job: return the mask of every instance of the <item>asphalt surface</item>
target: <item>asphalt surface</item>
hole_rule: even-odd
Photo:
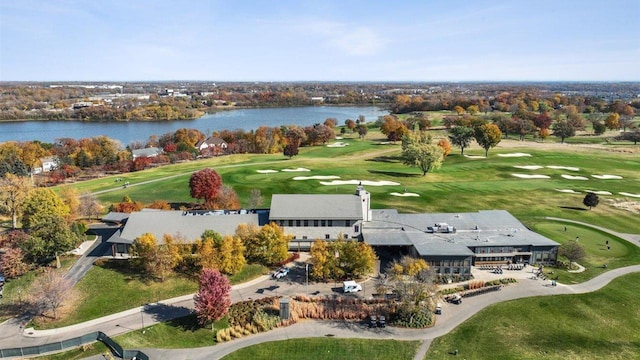
[[[492,304],[526,297],[585,293],[600,289],[616,277],[640,271],[640,264],[611,270],[582,284],[551,286],[550,282],[532,276],[530,268],[508,274],[519,278],[519,282],[505,287],[500,291],[464,299],[460,305],[444,303],[442,315],[437,315],[435,327],[427,329],[413,330],[390,327],[370,329],[365,322],[342,321],[303,321],[297,324],[223,343],[214,346],[188,349],[140,349],[154,359],[216,359],[244,347],[263,342],[308,337],[372,338],[376,339],[421,340],[422,346],[414,359],[422,359],[433,339],[446,334],[479,311]],[[153,324],[189,314],[193,308],[192,294],[136,308],[83,323],[62,328],[47,330],[22,329],[20,319],[11,319],[0,325],[0,348],[10,348],[37,345],[60,341],[95,331],[101,331],[111,336],[142,329]],[[300,264],[290,272],[286,279],[276,280],[267,275],[249,282],[234,286],[231,294],[233,302],[269,296],[288,296],[297,294],[324,295],[341,293],[339,283],[307,283],[304,267]],[[583,223],[581,224],[601,229],[640,246],[640,235],[620,233]],[[358,296],[367,296],[367,289],[373,290],[373,280],[363,283],[363,291]],[[479,278],[493,276],[487,272],[479,272],[475,270],[474,276]],[[101,355],[90,359],[104,359]]]

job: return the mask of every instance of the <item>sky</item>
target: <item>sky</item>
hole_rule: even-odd
[[[421,81],[427,82],[486,81],[640,81],[640,0],[414,0],[252,0],[172,0],[0,0],[0,81],[166,81],[181,80],[204,81]]]

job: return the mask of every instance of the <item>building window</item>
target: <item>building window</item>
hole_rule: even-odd
[[[359,231],[359,225],[355,225],[354,228],[354,230],[357,234]]]
[[[288,220],[288,226],[291,227],[293,226],[293,220]]]
[[[333,226],[333,221],[332,220],[328,220],[328,226],[331,227]]]
[[[309,226],[309,221],[308,220],[304,220],[304,226],[307,227]]]
[[[321,226],[324,227],[326,226],[326,220],[321,220]]]
[[[314,227],[317,227],[319,225],[319,221],[318,220],[314,220]]]
[[[296,226],[299,227],[301,226],[301,221],[300,220],[296,220]]]
[[[330,235],[329,234],[325,234],[325,239],[328,239],[326,240],[330,239]]]
[[[303,236],[303,240],[307,240],[307,236]]]

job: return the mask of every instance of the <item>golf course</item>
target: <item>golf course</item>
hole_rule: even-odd
[[[557,269],[561,283],[574,284],[586,281],[611,269],[640,264],[640,248],[622,239],[587,226],[547,219],[551,217],[578,221],[623,233],[640,234],[640,149],[630,144],[612,144],[537,142],[505,139],[485,157],[484,150],[475,145],[465,150],[464,155],[454,147],[440,168],[423,176],[420,170],[402,164],[400,143],[387,143],[379,132],[371,131],[364,140],[349,134],[324,146],[301,148],[299,154],[290,159],[281,155],[230,155],[164,166],[117,176],[131,184],[125,188],[114,181],[115,175],[69,185],[81,193],[93,193],[104,205],[120,202],[125,196],[148,205],[157,199],[173,203],[192,203],[188,183],[192,173],[206,167],[212,168],[220,174],[224,184],[236,190],[242,204],[246,204],[252,189],[259,189],[264,199],[263,207],[268,208],[272,194],[346,194],[354,192],[355,184],[362,183],[371,194],[372,208],[394,208],[401,212],[470,212],[487,209],[503,209],[509,211],[531,229],[562,244],[578,236],[587,253],[582,263],[586,270],[578,273]],[[481,311],[448,334],[433,341],[427,353],[428,360],[450,358],[456,349],[464,359],[541,359],[623,359],[636,358],[640,350],[640,274],[630,274],[614,280],[604,288],[593,293],[527,298],[493,305]],[[416,342],[386,343],[382,340],[337,341],[329,337],[260,344],[240,350],[227,359],[270,358],[305,359],[312,354],[319,359],[412,358],[417,350]],[[143,342],[135,332],[114,338],[126,348],[155,347],[183,348],[206,345],[206,330],[175,321],[150,327]],[[600,203],[590,209],[582,204],[588,191],[598,194]],[[147,298],[138,298],[135,302],[156,301],[158,290]],[[94,283],[110,276],[92,276],[90,271],[88,277]],[[182,287],[185,293],[193,292],[192,285]],[[200,340],[189,339],[192,334]],[[339,142],[340,146],[326,146]]]

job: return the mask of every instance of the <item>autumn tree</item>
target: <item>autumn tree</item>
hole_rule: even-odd
[[[583,200],[583,204],[588,207],[590,211],[592,208],[597,206],[599,202],[599,198],[598,195],[592,192],[588,192],[584,198]]]
[[[619,128],[619,123],[620,115],[616,113],[611,113],[606,117],[604,122],[606,127],[611,130],[615,130]]]
[[[561,143],[564,143],[564,139],[575,136],[576,129],[568,122],[564,120],[555,122],[552,128],[554,136],[561,138]]]
[[[217,269],[226,274],[234,274],[240,271],[246,263],[244,256],[245,248],[243,242],[239,237],[227,236],[222,237],[220,234],[212,230],[206,230],[202,235],[201,240],[196,242],[197,252],[199,259],[199,263],[202,268],[212,268]]]
[[[569,268],[572,268],[572,264],[582,259],[586,256],[586,252],[583,246],[579,242],[575,241],[569,241],[559,246],[558,250],[558,254],[567,258],[570,263]]]
[[[347,276],[355,278],[365,276],[373,271],[376,257],[372,247],[366,243],[353,240],[345,240],[341,234],[336,241],[327,242],[327,241],[318,239],[311,245],[310,253],[312,266],[310,275],[312,278],[324,280],[329,279],[337,279]]]
[[[70,212],[69,208],[53,190],[46,188],[36,188],[29,191],[26,198],[24,199],[22,215],[22,223],[24,228],[33,228],[45,220],[42,220],[53,216],[58,216],[64,218],[68,216]]]
[[[355,127],[356,129],[356,122],[354,120],[350,119],[346,119],[345,121],[345,125],[353,134]]]
[[[417,167],[423,172],[423,176],[433,169],[438,169],[442,164],[444,157],[444,151],[441,147],[432,144],[432,136],[425,132],[411,132],[404,137],[402,143],[402,154],[401,156],[403,164]]]
[[[231,288],[228,278],[215,269],[204,268],[200,274],[199,283],[199,290],[194,296],[195,313],[201,325],[205,325],[210,322],[213,330],[214,322],[221,319],[226,315],[231,304],[230,292]]]
[[[233,188],[227,185],[223,185],[221,190],[218,195],[216,201],[215,200],[216,209],[233,210],[237,210],[241,207],[239,199],[237,194]]]
[[[258,208],[263,205],[264,201],[260,190],[258,189],[252,189],[250,192],[249,198],[247,202],[247,206],[251,209],[255,209]]]
[[[293,143],[288,143],[290,144],[285,145],[283,152],[284,156],[288,156],[290,160],[293,156],[297,156],[299,152],[299,148],[297,144]]]
[[[480,126],[475,129],[475,138],[477,142],[485,151],[485,157],[487,157],[489,149],[494,147],[501,141],[502,133],[498,127],[494,124],[485,124]]]
[[[62,272],[51,269],[47,269],[42,275],[36,278],[32,287],[36,306],[40,315],[44,315],[47,311],[51,311],[54,319],[57,319],[58,311],[71,288],[72,288],[71,282],[65,278]]]
[[[97,216],[102,213],[103,207],[99,201],[98,202],[97,196],[91,193],[82,193],[79,198],[79,211],[80,215],[86,217],[90,219]]]
[[[395,260],[388,265],[386,272],[389,279],[383,279],[378,285],[385,285],[398,295],[401,301],[417,307],[421,302],[430,299],[430,295],[434,292],[435,288],[433,281],[433,274],[425,260],[408,256],[404,256],[399,260]]]
[[[637,128],[632,131],[626,132],[625,132],[619,135],[616,139],[621,140],[630,141],[634,143],[635,146],[639,141],[640,143],[640,128]]]
[[[205,205],[210,208],[215,208],[215,201],[222,189],[222,179],[216,171],[210,168],[206,168],[192,174],[189,182],[190,192],[190,197],[198,199],[204,199]]]
[[[439,139],[437,144],[443,151],[443,155],[444,157],[448,156],[451,152],[451,145],[450,141],[446,138],[442,138],[440,139]]]
[[[63,186],[60,191],[60,197],[63,202],[69,209],[69,214],[66,220],[71,221],[75,219],[79,216],[79,212],[80,202],[77,190],[75,188],[68,186]]]
[[[179,261],[180,252],[173,236],[167,235],[163,236],[163,244],[159,244],[155,236],[150,233],[145,233],[135,239],[132,248],[132,253],[134,256],[133,263],[142,270],[146,274],[157,278],[161,281],[165,280],[168,274]]]
[[[0,178],[0,213],[11,216],[12,222],[12,228],[17,228],[18,219],[21,215],[21,211],[23,207],[23,202],[32,188],[32,185],[29,179],[26,177],[17,176],[9,173],[4,177]]]
[[[288,244],[292,237],[291,235],[285,235],[281,227],[274,223],[263,225],[256,233],[254,228],[239,225],[235,232],[242,241],[245,247],[245,256],[248,261],[268,265],[272,265],[280,262],[286,259],[288,255]]]
[[[458,105],[457,105],[453,107],[452,111],[459,115],[460,115],[464,114],[465,110],[464,108]]]
[[[368,132],[368,129],[366,125],[359,125],[357,128],[358,133],[359,135],[359,139],[361,139],[361,140],[365,138]]]
[[[3,249],[0,258],[0,274],[2,274],[9,279],[16,278],[27,272],[29,270],[29,266],[25,260],[25,255],[21,248],[23,243],[28,240],[28,235],[24,232],[20,230],[14,230],[0,234],[0,249]]]
[[[451,143],[461,149],[461,155],[464,155],[464,149],[470,146],[472,141],[474,137],[474,132],[472,128],[462,126],[458,126],[450,129],[448,137]]]
[[[117,212],[128,213],[136,212],[141,210],[145,206],[141,202],[137,201],[134,202],[128,195],[125,195],[120,203],[112,205],[111,211]]]

